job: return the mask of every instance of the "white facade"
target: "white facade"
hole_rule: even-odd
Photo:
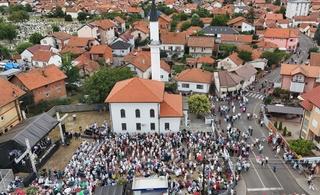
[[[118,56],[125,56],[130,53],[130,47],[126,49],[113,49],[112,51],[113,55]]]
[[[243,84],[242,85],[242,89],[246,88],[247,87],[252,84],[255,80],[255,75],[252,75],[248,80],[244,80]]]
[[[78,12],[66,12],[66,15],[71,15],[72,18],[75,19],[78,17]]]
[[[49,36],[45,37],[44,38],[40,40],[40,44],[43,45],[50,45],[52,47],[56,48],[56,42],[54,38],[55,37]]]
[[[111,120],[112,118],[112,127],[114,132],[119,133],[137,133],[160,132],[164,133],[170,131],[179,131],[181,118],[159,118],[160,104],[158,103],[110,103],[109,105]],[[154,110],[154,118],[150,114],[150,110]],[[138,109],[140,113],[140,118],[136,114]],[[170,130],[165,130],[165,126],[169,126]],[[121,110],[124,110],[124,115],[121,116]],[[152,126],[154,126],[154,130],[151,130]],[[141,130],[138,130],[139,127],[141,127]],[[170,124],[164,124],[168,122]]]
[[[152,80],[156,80],[159,81],[161,80],[160,75],[160,50],[159,33],[159,26],[158,21],[152,22],[151,20],[150,22],[150,40],[151,42],[149,46],[150,47],[151,61],[151,76]]]
[[[252,25],[248,23],[244,22],[242,22],[241,28],[241,32],[248,32],[255,31],[255,27]]]
[[[146,79],[150,79],[150,78],[152,75],[151,67],[149,68],[145,71],[144,72],[138,68],[131,64],[128,64],[127,67],[129,67],[132,72],[136,72],[134,73],[140,78]],[[160,81],[167,82],[169,81],[170,77],[170,73],[161,68],[160,69]]]
[[[98,27],[93,27],[86,25],[84,25],[84,26],[79,29],[78,29],[77,33],[78,37],[89,38],[96,38],[98,35]]]
[[[26,62],[31,62],[33,55],[29,50],[25,49],[20,55],[21,55],[21,59],[24,60],[28,61]]]
[[[177,87],[178,91],[182,92],[186,92],[203,93],[209,93],[210,88],[210,84],[206,83],[196,83],[192,82],[178,81],[177,84],[178,85]]]
[[[115,39],[115,31],[114,27],[112,27],[106,30],[99,29],[98,27],[89,25],[84,25],[77,31],[78,37],[89,38],[93,38],[99,40],[100,42],[104,42],[104,44],[111,44]]]
[[[213,49],[211,48],[194,47],[193,47],[189,47],[189,52],[193,57],[204,56],[211,56],[213,51]]]
[[[286,10],[286,17],[289,18],[293,18],[295,16],[307,16],[309,12],[310,6],[310,0],[288,0]]]
[[[179,59],[180,58],[183,57],[184,53],[184,45],[172,44],[162,44],[161,46],[161,50],[165,51],[167,53],[168,57],[172,57],[175,53]]]
[[[36,67],[40,67],[39,68],[52,64],[53,64],[59,67],[61,67],[62,63],[62,58],[58,55],[54,55],[52,56],[51,56],[49,60],[47,61],[49,62],[41,61],[33,61],[32,59],[32,65]]]

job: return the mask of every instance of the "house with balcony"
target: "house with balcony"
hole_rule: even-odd
[[[270,42],[276,44],[280,50],[295,52],[298,46],[299,40],[299,30],[297,29],[290,29],[272,28],[267,28],[264,34],[264,41]]]
[[[116,24],[112,20],[106,19],[102,19],[104,20],[97,20],[95,21],[84,25],[80,28],[77,30],[78,37],[85,38],[91,38],[96,39],[102,44],[110,44],[116,39],[115,32]]]
[[[179,58],[183,57],[183,56],[185,52],[185,46],[187,41],[186,34],[185,32],[164,32],[160,34],[161,44],[162,42],[161,49],[163,51],[165,51],[170,58],[175,55],[175,56]]]
[[[292,93],[298,94],[305,93],[311,90],[315,87],[317,87],[320,83],[320,66],[314,66],[295,64],[281,64],[281,68],[280,72],[281,78],[281,88],[289,91]]]
[[[300,137],[307,140],[312,140],[316,146],[316,147],[320,149],[320,101],[319,97],[320,91],[320,86],[314,88],[306,93],[302,94],[299,98],[301,100],[300,105],[304,110],[303,119],[301,125],[300,133]]]
[[[191,36],[188,38],[187,45],[189,48],[189,54],[193,56],[193,57],[206,56],[212,56],[213,51],[215,46],[214,39],[213,37],[205,36]]]

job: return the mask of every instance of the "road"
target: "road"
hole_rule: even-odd
[[[312,39],[305,35],[301,33],[299,39],[299,46],[296,53],[291,56],[287,62],[290,63],[292,63],[303,64],[307,62],[309,54],[309,49],[314,47],[314,43]]]
[[[263,194],[267,195],[280,194],[306,194],[302,188],[297,184],[295,179],[287,166],[281,158],[274,157],[275,153],[272,151],[272,147],[267,144],[268,143],[263,143],[264,147],[262,154],[264,156],[269,156],[269,166],[262,166],[256,162],[256,158],[260,155],[256,148],[250,155],[250,162],[251,164],[249,172],[242,173],[242,179],[244,179],[247,188],[246,190],[248,195],[259,195]],[[234,123],[234,127],[244,130],[251,126],[254,130],[253,135],[251,138],[251,143],[256,138],[268,137],[268,130],[264,127],[260,127],[256,120],[247,120],[245,114],[243,114],[241,119]],[[246,95],[249,100],[248,108],[248,112],[255,113],[259,116],[259,113],[262,102],[262,98],[261,98],[264,94],[252,91]],[[263,79],[269,80],[273,80],[276,74],[265,75],[267,76]],[[272,170],[273,166],[275,166],[277,170],[275,174]],[[236,103],[237,110],[239,106]],[[223,123],[224,128],[225,127],[226,123]],[[240,111],[238,110],[236,113]]]

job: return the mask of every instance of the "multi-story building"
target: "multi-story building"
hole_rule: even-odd
[[[320,91],[320,86],[319,86],[315,88],[314,88],[310,91],[300,96],[301,100],[300,104],[303,108],[304,109],[304,113],[302,122],[301,126],[300,137],[304,139],[311,140],[313,141],[318,148],[320,148],[320,101],[319,97]]]
[[[288,0],[286,10],[286,17],[289,18],[293,18],[295,16],[304,16],[308,15],[310,7],[310,0]]]
[[[189,48],[189,52],[193,57],[206,56],[212,56],[213,51],[215,46],[214,39],[213,37],[205,36],[190,36],[188,39],[188,40],[187,44]]]
[[[0,78],[0,135],[1,135],[8,131],[17,124],[23,119],[20,108],[19,103],[19,98],[25,94],[25,92],[18,87],[6,80]]]
[[[276,44],[280,50],[284,50],[293,52],[297,49],[299,41],[299,30],[297,29],[289,29],[271,28],[267,28],[264,34],[264,41],[270,42]]]

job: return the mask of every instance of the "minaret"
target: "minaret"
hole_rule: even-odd
[[[150,15],[150,22],[149,26],[150,34],[150,44],[149,44],[151,56],[151,64],[152,80],[156,80],[160,81],[160,47],[159,34],[159,30],[158,17],[155,2],[155,0],[152,0],[151,10]]]

